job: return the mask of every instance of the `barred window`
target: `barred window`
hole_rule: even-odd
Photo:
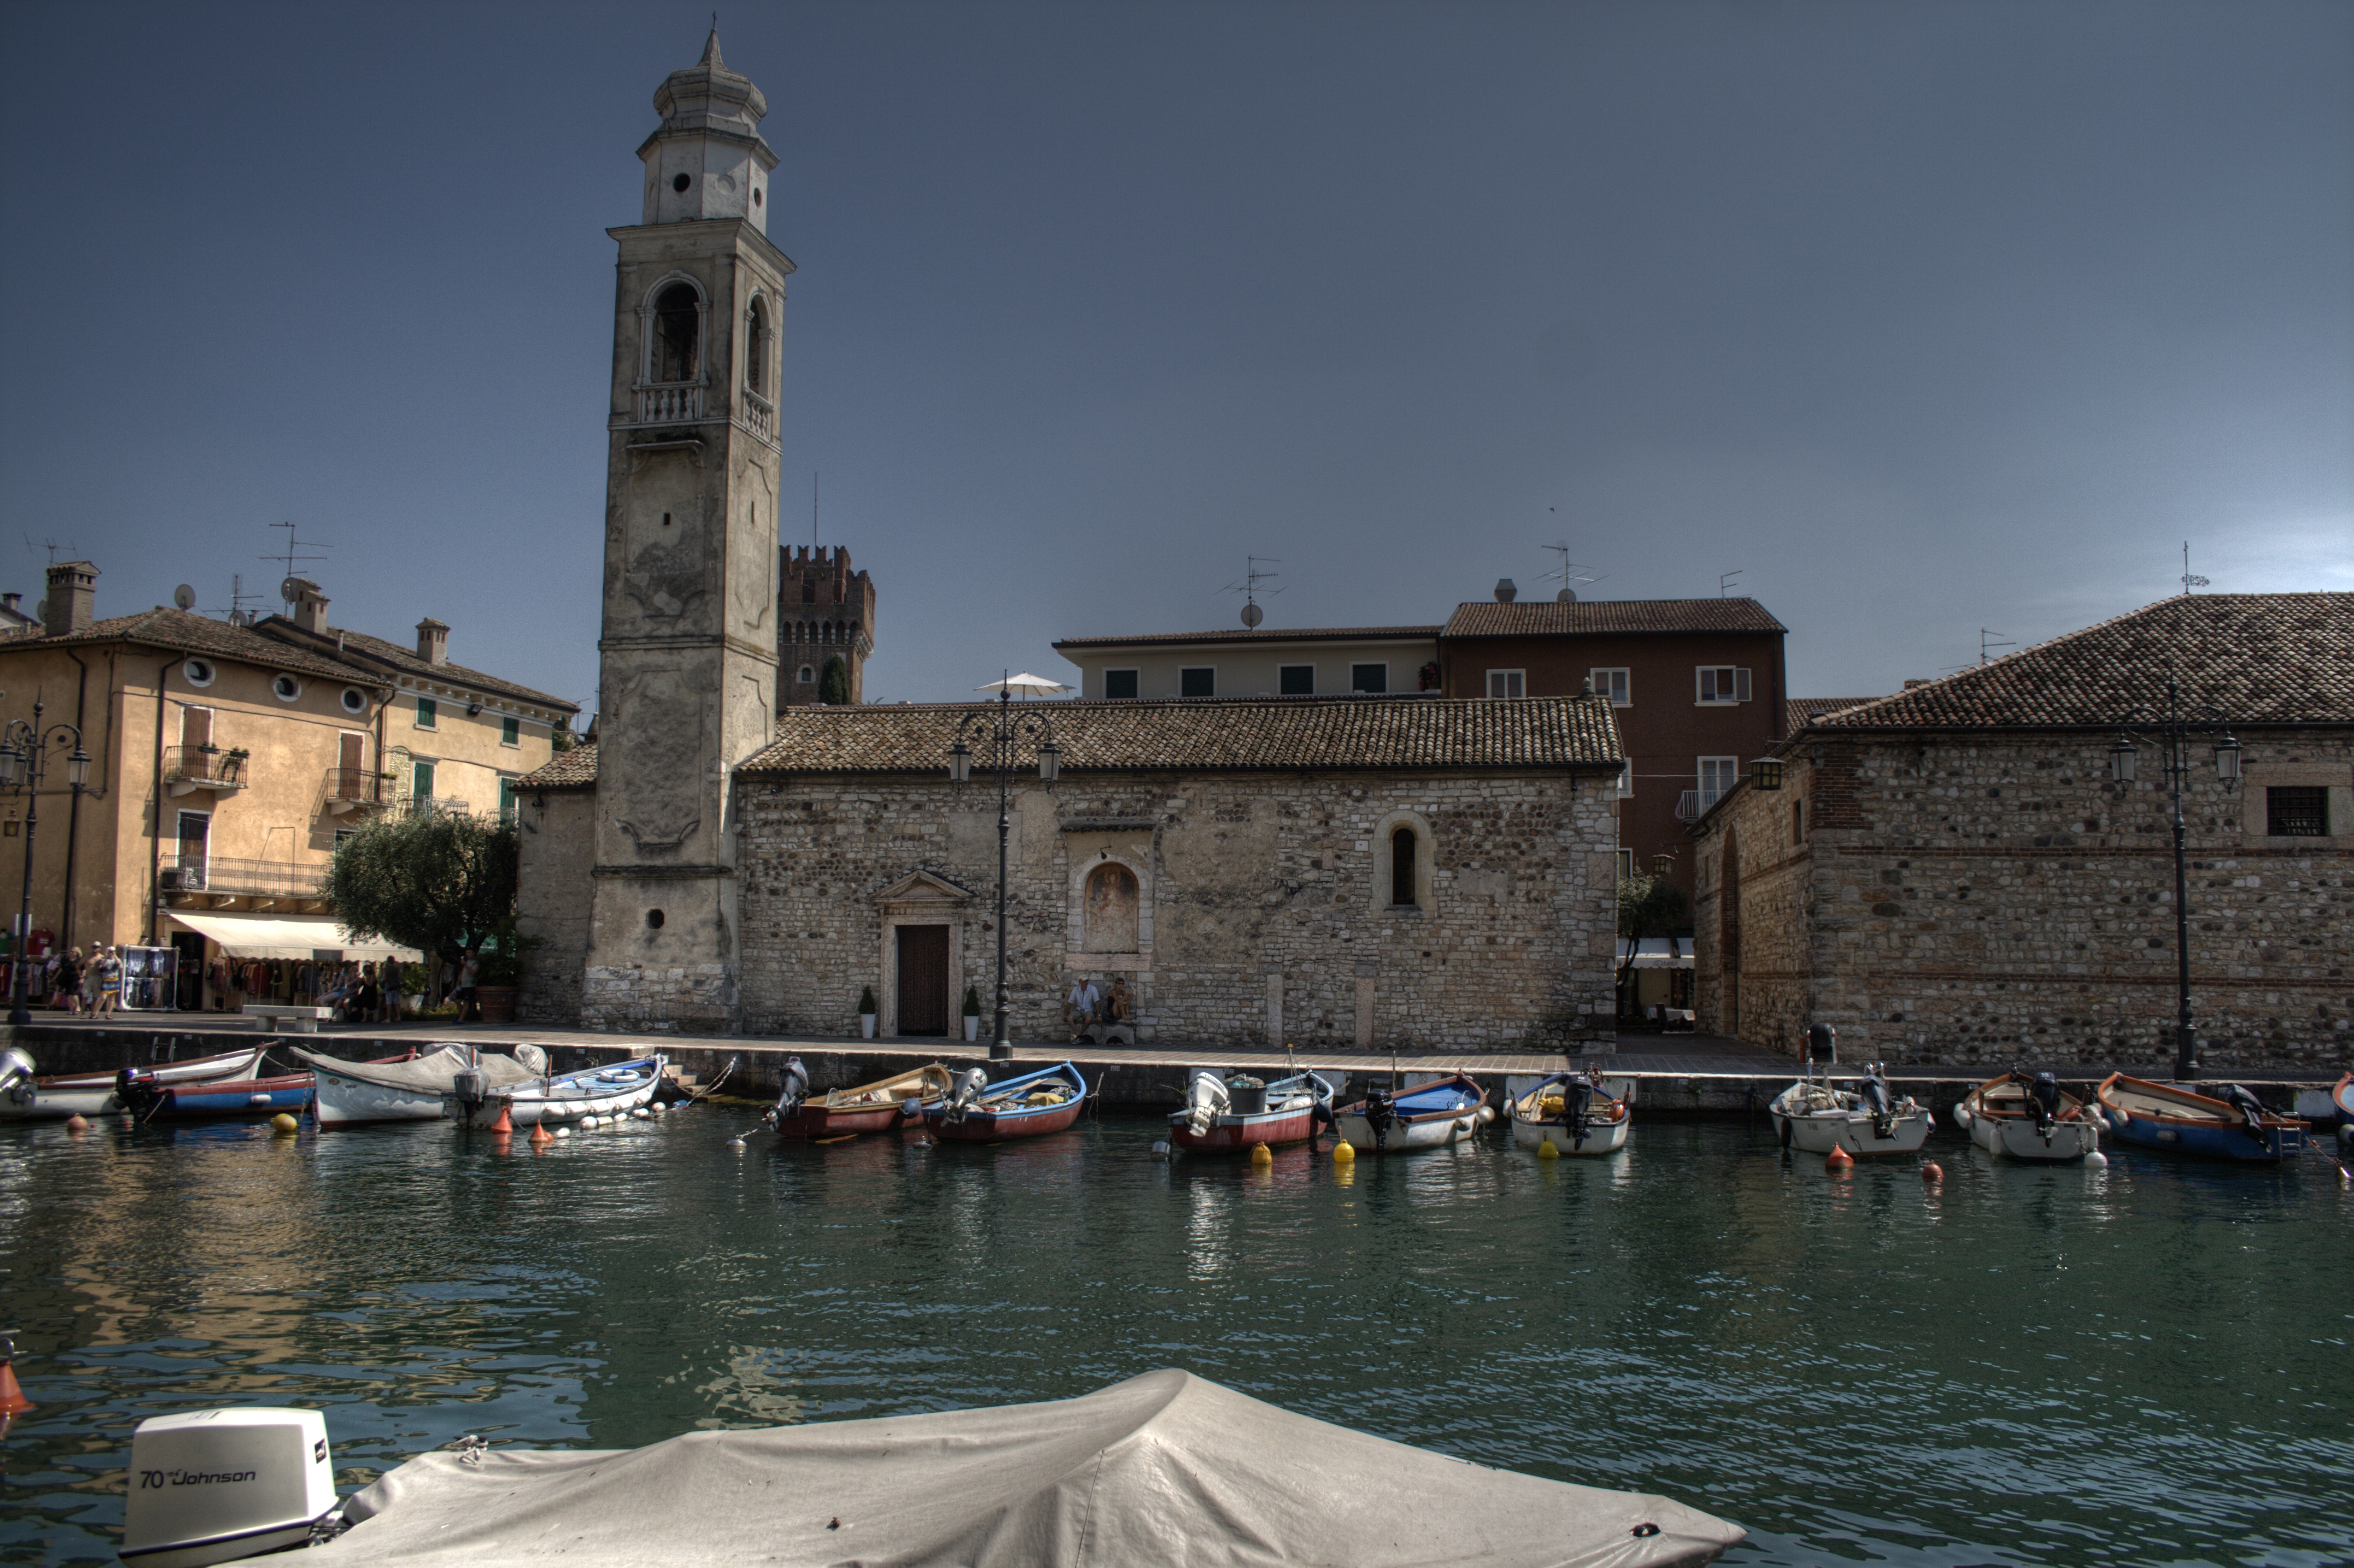
[[[2318,786],[2294,787],[2270,787],[2267,791],[2267,833],[2271,836],[2327,836],[2327,790]]]

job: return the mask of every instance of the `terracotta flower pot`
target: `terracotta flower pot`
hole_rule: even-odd
[[[482,1022],[488,1023],[505,1023],[514,1022],[520,988],[515,986],[493,986],[484,985],[476,987],[476,996]]]

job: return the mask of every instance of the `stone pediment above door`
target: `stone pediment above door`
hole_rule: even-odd
[[[872,901],[895,909],[934,907],[945,912],[962,908],[972,897],[970,891],[950,881],[919,869],[872,895]]]

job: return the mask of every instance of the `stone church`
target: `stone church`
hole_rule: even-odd
[[[1611,1039],[1619,735],[1605,697],[1453,700],[1434,694],[1026,704],[1003,816],[982,730],[1000,715],[955,706],[863,705],[875,604],[873,583],[839,551],[779,551],[779,328],[791,261],[769,239],[769,178],[778,160],[758,132],[763,95],[725,64],[715,31],[696,66],[671,74],[654,96],[662,122],[643,144],[642,222],[619,228],[598,743],[565,754],[520,783],[523,930],[541,939],[526,974],[525,1014],[611,1030],[854,1034],[862,992],[875,995],[884,1035],[953,1033],[967,988],[993,1001],[1002,831],[1011,1034],[1052,1038],[1074,980],[1126,984],[1140,1039],[1485,1048]],[[960,786],[949,767],[960,740],[983,758]]]

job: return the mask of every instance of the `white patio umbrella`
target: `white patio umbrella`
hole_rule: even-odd
[[[1048,693],[1064,692],[1074,689],[1068,685],[1024,673],[1009,676],[998,683],[988,683],[974,689],[978,691],[1002,691],[1027,696]]]

